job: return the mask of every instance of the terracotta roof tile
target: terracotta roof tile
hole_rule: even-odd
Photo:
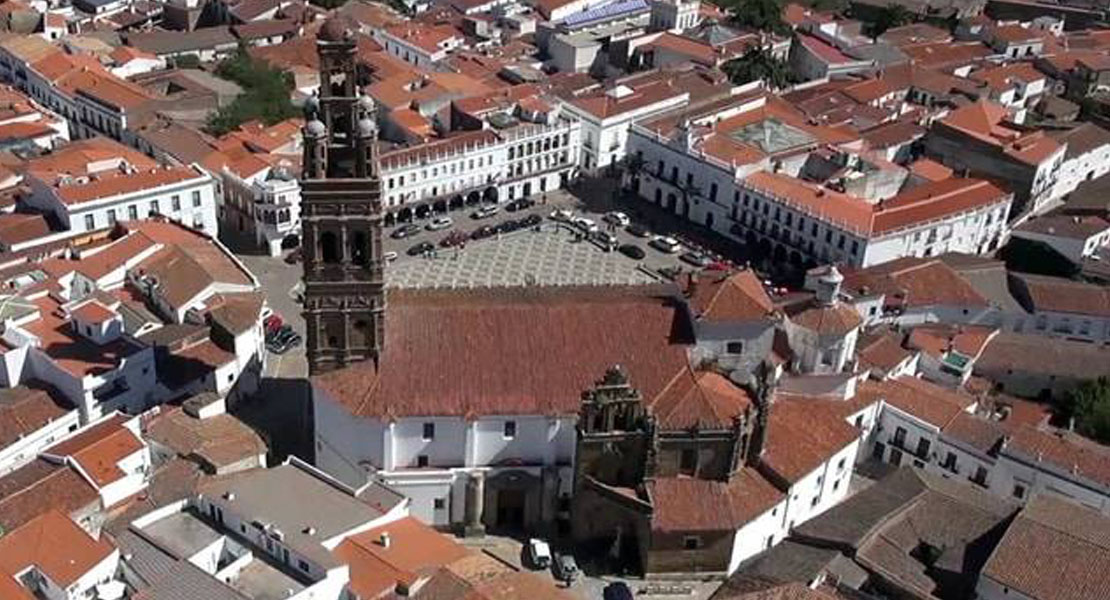
[[[904,258],[861,270],[844,270],[845,279],[842,289],[845,293],[862,296],[873,294],[884,294],[886,306],[919,307],[937,305],[985,307],[989,304],[975,289],[952,268],[938,259]]]
[[[648,399],[654,399],[687,365],[684,337],[688,335],[673,304],[658,287],[603,289],[476,290],[463,292],[390,291],[385,327],[388,349],[378,373],[370,361],[314,376],[311,382],[356,416],[373,417],[430,415],[573,414],[579,410],[580,395],[614,364],[624,366],[633,385]],[[544,335],[523,335],[543,330]]]
[[[54,464],[40,458],[0,478],[0,526],[9,531],[30,521],[39,515],[55,509],[67,514],[84,512],[91,507],[99,507],[100,500],[97,491],[80,475],[68,466]]]
[[[765,318],[774,311],[774,305],[764,289],[762,283],[752,270],[745,269],[740,271],[702,274],[698,279],[696,285],[691,282],[687,284],[687,291],[692,294],[689,300],[692,309],[699,320],[721,321],[758,320]]]
[[[124,415],[115,415],[82,430],[72,437],[48,448],[44,453],[60,457],[72,457],[100,488],[121,479],[125,474],[117,463],[145,448],[145,444],[130,430],[124,424],[129,418]]]
[[[790,316],[790,320],[793,324],[807,329],[821,335],[843,336],[858,328],[862,323],[862,319],[854,308],[843,303],[837,302],[830,306],[816,304]]]
[[[755,469],[748,467],[739,471],[727,482],[682,477],[656,478],[646,482],[645,487],[653,508],[651,522],[653,530],[668,532],[723,531],[734,531],[770,509],[783,500],[784,495]]]
[[[875,368],[887,371],[894,368],[914,354],[902,347],[902,334],[895,331],[885,330],[875,334],[861,334],[857,344],[857,353],[861,366],[865,368]]]
[[[857,386],[857,394],[867,398],[881,399],[888,404],[939,428],[944,428],[960,414],[976,403],[974,398],[947,389],[912,376],[903,376],[895,379],[884,381],[864,381]]]
[[[683,371],[661,394],[650,403],[650,411],[657,417],[659,427],[664,430],[687,430],[693,428],[707,430],[731,428],[735,419],[747,413],[754,403],[748,393],[725,377],[715,372],[697,372]]]
[[[0,389],[0,448],[4,448],[22,437],[32,434],[52,421],[65,415],[74,409],[64,401],[57,391],[45,384],[32,381],[30,385],[20,385],[15,387]]]
[[[108,308],[98,301],[94,299],[82,303],[69,312],[71,316],[85,323],[102,323],[118,317],[118,314]]]
[[[1041,276],[1024,273],[1010,273],[1011,286],[1016,296],[1030,310],[1036,312],[1044,311],[1104,317],[1110,317],[1110,291],[1102,286],[1056,277]]]
[[[844,420],[842,403],[831,400],[827,402],[817,402],[795,399],[788,396],[779,396],[772,404],[765,450],[761,459],[763,464],[788,483],[797,482],[846,447],[858,439],[858,431]]]
[[[940,358],[950,351],[955,351],[974,359],[980,355],[997,331],[990,327],[975,325],[956,325],[940,323],[918,325],[913,328],[907,341],[907,346],[920,350],[935,358]]]
[[[62,588],[67,588],[117,551],[107,540],[96,540],[75,524],[65,515],[57,511],[49,511],[0,538],[0,571],[11,573],[20,573],[33,566],[47,576],[53,583]]]

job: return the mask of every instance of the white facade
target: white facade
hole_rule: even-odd
[[[651,5],[650,26],[654,29],[666,30],[677,33],[696,27],[699,23],[700,0],[655,0]]]
[[[296,177],[288,175],[283,171],[268,167],[258,172],[245,176],[225,168],[219,174],[222,178],[225,209],[232,205],[237,214],[224,215],[232,220],[240,216],[244,222],[238,223],[245,228],[249,225],[254,234],[257,245],[267,251],[271,257],[281,254],[283,240],[290,235],[299,236],[301,231],[300,212],[301,189]]]
[[[630,129],[635,121],[648,118],[687,104],[689,100],[689,93],[682,93],[634,109],[603,117],[591,113],[568,102],[563,103],[564,109],[582,122],[582,157],[581,164],[584,171],[593,173],[617,163],[624,158],[630,143]],[[622,85],[608,92],[615,97],[635,93],[630,89]]]
[[[313,389],[314,423],[316,434],[316,466],[346,482],[360,482],[371,472],[385,484],[411,498],[411,513],[428,524],[442,526],[463,523],[465,519],[467,482],[478,473],[488,479],[501,471],[520,470],[536,475],[545,467],[558,469],[559,483],[557,493],[562,496],[570,495],[576,438],[576,416],[542,416],[538,415],[484,416],[469,420],[459,417],[405,417],[389,421],[352,416],[321,389]]]
[[[382,195],[387,214],[398,216],[406,208],[441,201],[445,209],[454,199],[472,203],[480,198],[486,200],[509,201],[562,188],[574,179],[579,159],[580,127],[577,122],[560,118],[553,126],[523,125],[497,132],[489,143],[452,147],[429,157],[425,156],[398,164],[384,156],[381,167]]]
[[[154,71],[165,70],[167,66],[165,58],[151,56],[153,57],[137,57],[109,69],[112,74],[120,78],[125,79],[138,75]]]
[[[463,37],[456,35],[447,36],[435,43],[434,47],[429,47],[418,43],[405,37],[400,37],[387,30],[379,30],[375,32],[376,39],[383,45],[388,53],[398,58],[421,68],[433,69],[436,62],[445,59],[450,51],[462,45]]]
[[[1052,198],[1061,198],[1072,192],[1083,182],[1098,179],[1110,172],[1110,144],[1104,144],[1091,149],[1086,152],[1065,159],[1060,166],[1052,193]]]
[[[1110,245],[1110,226],[1103,230],[1086,237],[1065,236],[1037,231],[1028,231],[1020,229],[1013,230],[1012,235],[1017,238],[1041,242],[1046,244],[1074,263],[1080,263],[1083,259],[1098,253],[1102,249]],[[1110,157],[1108,155],[1106,164],[1110,165]]]
[[[196,176],[179,182],[128,191],[103,198],[76,203],[68,203],[59,196],[58,188],[32,175],[26,180],[33,192],[24,199],[27,206],[52,214],[71,232],[78,233],[107,228],[116,222],[150,218],[157,215],[165,216],[186,226],[201,230],[212,236],[217,236],[218,228],[215,179],[207,174],[195,169]],[[76,177],[70,185],[81,185],[89,182]]]

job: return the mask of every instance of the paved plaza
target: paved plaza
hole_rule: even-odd
[[[515,232],[504,237],[468,243],[465,249],[440,249],[431,257],[403,257],[386,267],[387,286],[403,288],[455,288],[542,285],[629,285],[659,282],[656,276],[640,268],[641,263],[628,258],[617,252],[605,252],[591,241],[577,241],[574,233],[566,226],[545,222],[539,232],[528,230]]]

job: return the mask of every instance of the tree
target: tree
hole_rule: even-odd
[[[1008,270],[1033,274],[1072,278],[1076,277],[1079,272],[1079,267],[1073,263],[1066,257],[1044,242],[1012,237],[1004,248],[999,252],[998,257],[1004,261]]]
[[[772,88],[777,89],[789,86],[793,79],[789,65],[784,61],[774,57],[768,50],[758,47],[753,47],[742,56],[722,65],[722,69],[729,77],[732,82],[742,84],[761,79]]]
[[[733,0],[729,7],[733,12],[732,20],[734,24],[769,32],[785,35],[789,33],[790,28],[782,19],[782,8],[776,0]]]
[[[914,15],[906,8],[903,5],[892,2],[881,9],[875,21],[872,26],[872,34],[875,38],[890,29],[908,24],[914,21]]]
[[[269,125],[297,115],[297,111],[290,99],[292,82],[286,73],[250,56],[243,47],[236,54],[220,63],[215,71],[218,76],[236,82],[243,88],[243,92],[231,103],[221,108],[209,118],[206,128],[210,134],[219,136],[237,128],[242,123],[253,120],[260,120]]]
[[[1096,380],[1085,382],[1075,389],[1067,393],[1058,407],[1064,418],[1074,420],[1075,429],[1079,433],[1102,443],[1110,443],[1110,380],[1105,377],[1101,377]]]

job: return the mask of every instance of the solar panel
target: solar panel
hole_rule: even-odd
[[[608,19],[618,17],[624,14],[636,12],[649,9],[646,0],[624,0],[597,7],[571,15],[563,20],[563,24],[570,26],[576,26],[595,21]]]

